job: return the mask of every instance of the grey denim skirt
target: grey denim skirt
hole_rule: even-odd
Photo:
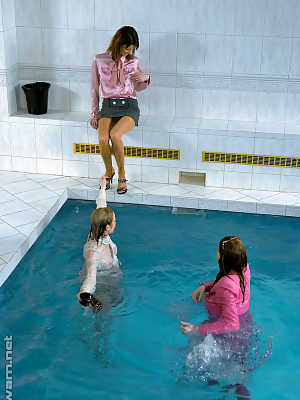
[[[102,107],[99,113],[99,119],[106,117],[118,117],[129,116],[135,121],[135,125],[138,126],[138,122],[140,114],[140,109],[139,111],[138,103],[136,99],[128,98],[104,98],[102,103]]]

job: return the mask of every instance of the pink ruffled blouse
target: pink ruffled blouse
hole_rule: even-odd
[[[213,286],[214,281],[204,283],[206,295],[205,296],[205,304],[208,312],[218,317],[217,321],[204,323],[199,326],[200,334],[204,336],[209,333],[214,334],[219,334],[239,330],[240,326],[239,319],[239,315],[243,314],[249,310],[250,294],[250,281],[251,277],[249,265],[248,264],[244,272],[245,284],[244,303],[240,284],[239,275],[231,274],[223,277]]]
[[[118,64],[115,63],[112,58],[110,52],[108,52],[101,54],[97,54],[94,58],[92,66],[92,108],[91,117],[98,117],[99,109],[99,85],[101,89],[101,98],[130,98],[137,99],[136,92],[146,89],[150,82],[150,78],[148,81],[135,83],[131,78],[132,75],[138,72],[143,73],[139,65],[139,59],[134,56],[132,60],[127,60],[125,56],[122,56]]]

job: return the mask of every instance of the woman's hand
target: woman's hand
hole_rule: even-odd
[[[198,326],[195,325],[191,323],[180,321],[181,324],[179,328],[183,334],[187,335],[188,336],[194,335],[200,332]]]
[[[130,77],[135,83],[148,82],[151,76],[143,72],[137,71],[139,72],[133,73],[135,74],[130,75]]]
[[[90,293],[86,292],[82,292],[78,293],[77,297],[81,305],[85,306],[83,307],[87,307],[87,306],[96,312],[101,310],[103,307],[103,305],[101,301],[95,297]]]
[[[205,291],[205,287],[204,285],[200,285],[196,290],[192,292],[192,298],[194,302],[195,303],[197,304],[201,302],[202,296]]]
[[[90,121],[90,125],[95,129],[99,128],[98,127],[98,118],[94,117],[95,118],[91,118]]]

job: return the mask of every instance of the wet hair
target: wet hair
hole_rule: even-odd
[[[116,62],[120,61],[121,55],[121,48],[124,44],[127,48],[131,45],[135,46],[136,49],[140,48],[139,47],[139,39],[138,35],[136,31],[133,27],[129,26],[123,26],[115,33],[113,37],[107,50],[111,53],[112,59]],[[133,58],[133,55],[128,54],[126,57],[127,61]]]
[[[112,225],[114,213],[112,209],[107,207],[103,208],[99,208],[95,209],[91,215],[90,222],[91,220],[91,225],[90,230],[89,239],[93,240],[97,240],[97,245],[99,241],[104,235],[106,228],[107,225]]]
[[[248,265],[247,256],[246,250],[244,245],[238,236],[226,236],[221,239],[218,246],[219,252],[220,257],[218,262],[219,264],[219,271],[214,282],[214,285],[223,277],[229,274],[231,270],[235,271],[238,274],[240,282],[240,286],[242,293],[244,303],[245,285],[245,279],[243,273],[244,268]]]

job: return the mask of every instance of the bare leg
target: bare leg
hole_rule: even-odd
[[[110,131],[110,136],[112,143],[113,147],[113,151],[118,167],[118,174],[120,179],[125,179],[124,158],[124,145],[122,140],[122,136],[129,131],[134,128],[135,124],[134,120],[130,116],[125,116],[119,119],[119,120],[113,127]],[[126,188],[126,183],[119,183],[118,188]]]
[[[108,118],[104,117],[106,118],[101,118],[98,123],[98,137],[100,148],[102,158],[105,165],[106,170],[105,172],[105,176],[110,177],[114,172],[112,164],[111,151],[111,149],[109,143],[109,138],[110,130],[112,126],[114,123],[112,119],[113,118]]]

